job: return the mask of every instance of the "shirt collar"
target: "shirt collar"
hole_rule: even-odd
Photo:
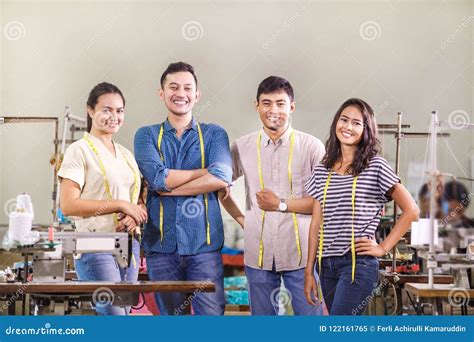
[[[175,128],[170,124],[168,119],[166,119],[163,123],[164,130],[167,131],[175,131]],[[190,123],[186,129],[190,129],[197,130],[197,122],[194,117],[193,115]]]
[[[280,138],[276,141],[275,145],[277,145],[281,143],[285,147],[288,143],[293,130],[290,124],[287,129]],[[262,138],[264,145],[264,147],[267,147],[272,141],[264,129],[262,129]]]

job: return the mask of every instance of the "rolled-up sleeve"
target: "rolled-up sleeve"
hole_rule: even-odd
[[[232,180],[235,181],[243,175],[243,171],[241,163],[240,155],[237,143],[235,140],[231,145],[232,166],[233,171]]]
[[[80,147],[81,146],[77,143],[70,146],[66,151],[60,168],[58,174],[59,179],[69,179],[77,183],[82,191],[83,187],[85,184],[86,173],[87,167],[85,158],[83,152]]]
[[[227,134],[225,130],[221,127],[216,125],[212,132],[212,139],[210,140],[209,157],[209,164],[207,168],[209,173],[230,185],[232,181],[232,159],[229,146],[229,139]]]
[[[169,169],[165,165],[161,159],[158,151],[157,142],[150,127],[142,127],[136,132],[134,142],[134,151],[136,160],[140,170],[148,184],[149,189],[160,192],[168,192],[171,190],[166,187],[165,180],[169,173]]]

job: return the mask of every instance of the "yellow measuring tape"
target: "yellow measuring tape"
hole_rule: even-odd
[[[290,192],[293,197],[292,170],[292,163],[294,148],[295,140],[295,136],[293,131],[290,137],[290,149],[288,163],[288,177],[290,188]],[[265,189],[264,188],[264,184],[261,161],[261,141],[262,135],[260,131],[257,138],[257,149],[258,169],[260,185],[261,190]],[[265,212],[266,211],[262,210],[261,219],[261,232],[260,236],[259,257],[258,264],[261,269],[263,266],[263,258],[264,250],[263,237],[263,233],[265,217]],[[302,259],[302,252],[300,243],[299,230],[296,213],[292,212],[296,242],[299,257],[299,261],[298,265],[301,265]]]
[[[353,181],[351,198],[352,210],[351,238],[351,244],[352,266],[352,283],[354,282],[355,276],[356,261],[355,246],[354,220],[355,214],[355,199],[357,179],[359,177],[355,176]],[[319,272],[321,272],[322,256],[323,249],[324,231],[324,211],[326,200],[327,191],[329,187],[331,176],[332,170],[329,170],[329,172],[323,192],[322,212],[322,216],[319,233],[319,247],[318,258]]]
[[[100,169],[103,177],[104,185],[108,199],[113,200],[112,194],[110,189],[110,185],[108,180],[105,168],[101,159],[98,151],[94,144],[87,135],[84,135],[84,139],[87,143],[97,158]],[[134,181],[133,190],[130,196],[130,202],[135,203],[138,199],[138,187],[139,179],[138,172],[135,170],[127,157],[125,152],[119,144],[118,146],[121,153],[127,164],[132,171],[134,176]],[[116,212],[112,214],[114,223],[116,226],[118,223],[118,218]],[[132,252],[132,260],[136,269],[136,261],[134,256]],[[141,234],[140,230],[138,230],[137,234]]]
[[[199,122],[196,122],[198,132],[200,148],[201,158],[201,168],[204,169],[206,168],[204,141],[202,131]],[[206,192],[204,195],[205,208],[206,230],[206,236],[207,244],[210,245],[211,243],[210,229],[210,225],[208,217],[208,208],[209,206],[208,195]],[[164,234],[164,227],[163,220],[164,214],[162,201],[160,196],[159,200],[160,202],[160,239],[162,243]],[[158,137],[158,149],[161,159],[164,163],[164,156],[161,150],[161,144],[163,139],[164,129],[162,123]]]

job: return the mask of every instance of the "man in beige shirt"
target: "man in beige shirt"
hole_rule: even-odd
[[[278,313],[278,301],[291,302],[295,315],[323,315],[324,305],[312,306],[306,302],[304,294],[304,269],[306,265],[309,227],[311,219],[313,199],[305,192],[304,187],[316,165],[320,162],[326,151],[321,141],[311,135],[294,130],[290,124],[290,116],[295,109],[293,88],[287,80],[274,76],[270,76],[261,82],[258,88],[255,105],[263,125],[263,129],[238,139],[230,146],[233,159],[233,180],[244,175],[246,200],[245,216],[240,210],[231,194],[221,201],[228,212],[244,228],[245,254],[245,269],[248,280],[251,311],[253,315],[274,315]],[[282,293],[280,288],[282,279],[287,292]]]

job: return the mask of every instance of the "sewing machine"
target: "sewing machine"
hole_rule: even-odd
[[[473,277],[474,273],[473,271],[469,277],[468,270],[470,269],[474,269],[474,242],[471,242],[466,249],[466,252],[462,253],[436,253],[434,261],[438,267],[440,267],[442,271],[447,272],[451,271],[454,279],[454,287],[467,289],[474,288],[474,281]],[[427,251],[419,251],[419,256],[424,259],[428,259]]]
[[[139,301],[139,293],[162,292],[179,292],[189,294],[189,304],[196,292],[215,292],[215,285],[210,281],[150,281],[116,282],[104,281],[90,282],[69,280],[70,276],[66,277],[67,266],[66,261],[69,256],[78,257],[82,253],[105,252],[112,253],[121,267],[128,266],[130,262],[131,240],[128,233],[96,233],[60,232],[55,234],[53,241],[49,240],[48,233],[40,233],[41,240],[34,245],[14,248],[9,251],[21,253],[25,256],[23,283],[17,281],[0,283],[0,297],[4,297],[3,314],[16,315],[96,315],[90,303],[94,301],[94,297],[105,297],[112,304],[122,307],[136,305]],[[33,281],[26,282],[28,271],[28,256],[32,256]],[[191,306],[187,305],[185,312],[190,310]]]
[[[115,256],[117,261],[120,266],[127,267],[130,259],[129,253],[132,241],[128,233],[107,233],[69,232],[60,232],[55,234],[52,242],[48,240],[48,233],[40,233],[41,240],[35,245],[39,247],[46,247],[42,250],[33,250],[32,254],[33,266],[33,277],[34,281],[39,283],[50,282],[64,282],[66,279],[66,262],[68,255],[77,258],[83,253],[94,253],[101,252],[110,253]],[[46,251],[48,247],[52,248],[52,251]]]

